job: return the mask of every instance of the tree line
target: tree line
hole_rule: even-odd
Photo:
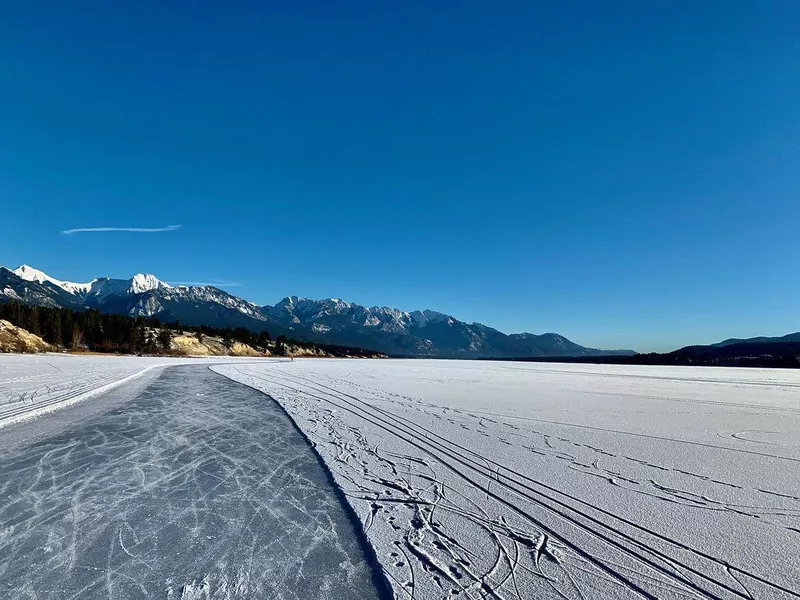
[[[180,321],[164,322],[155,317],[133,317],[125,315],[102,313],[94,309],[82,311],[59,307],[55,308],[4,301],[0,306],[0,318],[39,336],[48,343],[69,349],[128,354],[147,354],[169,352],[173,331],[193,333],[201,343],[205,336],[220,338],[229,349],[236,341],[275,355],[287,355],[290,346],[314,350],[320,349],[334,356],[371,356],[377,354],[369,350],[291,339],[282,333],[273,340],[268,331],[255,332],[243,327],[229,328],[217,328],[204,325],[183,325]]]

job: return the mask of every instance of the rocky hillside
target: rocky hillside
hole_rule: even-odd
[[[169,338],[169,348],[161,348],[149,354],[185,356],[246,356],[259,357],[272,356],[275,346],[274,341],[270,346],[258,350],[247,344],[235,341],[227,345],[221,337],[201,336],[191,332],[154,329],[149,329],[148,334],[158,339],[166,331]],[[12,324],[8,321],[0,319],[0,353],[32,353],[65,351],[64,347],[47,343],[40,337]],[[280,356],[291,357],[333,357],[334,355],[319,348],[309,348],[287,343]]]
[[[50,351],[56,348],[50,345],[40,337],[12,324],[8,321],[4,320],[0,320],[0,352],[7,353],[11,352],[20,353],[34,353]]]
[[[183,356],[245,356],[260,357],[276,355],[276,342],[268,342],[266,346],[258,349],[248,344],[237,341],[227,344],[223,338],[197,334],[189,331],[169,331],[170,340],[169,349],[160,352],[164,354],[171,354]],[[298,357],[333,357],[334,355],[318,347],[312,348],[304,347],[290,343],[286,343],[279,356]],[[155,337],[160,336],[161,330],[153,330],[151,334]]]

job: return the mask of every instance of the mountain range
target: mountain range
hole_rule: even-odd
[[[274,305],[259,306],[212,286],[170,286],[153,275],[140,273],[129,279],[96,278],[86,283],[75,283],[56,279],[37,269],[24,265],[14,270],[0,266],[0,300],[15,301],[42,306],[97,310],[137,317],[156,317],[163,321],[179,321],[188,325],[207,325],[215,327],[243,327],[256,331],[268,330],[273,336],[281,334],[316,342],[368,348],[396,356],[422,356],[450,358],[567,357],[636,354],[631,350],[602,350],[581,346],[556,333],[534,334],[530,333],[506,334],[483,324],[463,322],[452,316],[430,310],[408,312],[388,307],[368,307],[334,298],[318,300],[289,296]]]

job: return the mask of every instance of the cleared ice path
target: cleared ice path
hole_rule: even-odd
[[[40,598],[180,599],[199,598],[369,598],[385,596],[385,590],[352,514],[305,439],[275,402],[262,394],[210,371],[206,366],[169,367],[131,399],[76,419],[52,433],[19,443],[12,441],[12,426],[0,433],[0,598]],[[49,420],[68,418],[66,410],[21,427],[46,427]]]

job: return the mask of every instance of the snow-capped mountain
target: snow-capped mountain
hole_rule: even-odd
[[[557,334],[536,335],[527,333],[508,335],[480,323],[465,323],[450,315],[430,310],[407,312],[387,307],[367,307],[338,299],[314,300],[294,296],[285,298],[275,305],[263,307],[264,313],[280,324],[299,330],[311,331],[313,340],[377,349],[395,355],[459,357],[585,356],[606,354],[606,351],[583,347]]]
[[[173,287],[165,286],[152,288],[137,294],[112,296],[105,298],[99,308],[113,312],[117,312],[134,316],[155,317],[168,321],[179,320],[184,323],[196,325],[202,324],[220,327],[245,327],[253,330],[276,329],[271,325],[278,325],[264,315],[260,307],[212,286],[183,286]],[[278,327],[277,333],[285,333],[285,328]]]
[[[185,324],[221,327],[245,327],[256,331],[267,330],[274,335],[283,333],[313,341],[368,348],[394,355],[456,357],[468,358],[483,357],[576,356],[599,355],[609,352],[581,346],[557,334],[506,334],[480,323],[466,323],[446,314],[430,310],[408,312],[388,307],[368,307],[334,298],[319,300],[288,296],[273,306],[259,306],[211,286],[170,286],[152,275],[140,273],[129,279],[96,278],[86,283],[63,281],[24,264],[14,271],[0,266],[0,300],[12,300],[32,304],[77,308],[95,308],[102,311],[140,317],[156,317],[165,321],[179,320]]]
[[[151,274],[138,273],[128,280],[103,277],[94,279],[86,283],[77,283],[58,280],[41,271],[27,265],[22,265],[12,272],[25,281],[43,284],[47,283],[62,289],[66,292],[83,299],[93,299],[100,301],[107,296],[130,295],[138,294],[157,289],[167,289],[171,287]]]
[[[322,300],[312,300],[293,296],[285,298],[273,307],[263,306],[264,312],[275,320],[286,324],[309,327],[315,324],[323,325],[330,331],[350,328],[354,325],[366,328],[371,328],[388,333],[405,334],[412,323],[409,313],[385,307],[368,308],[354,303],[350,303],[334,298]]]
[[[4,267],[0,267],[0,300],[9,300],[34,305],[53,307],[81,308],[83,304],[82,299],[72,292],[66,290],[52,281],[43,273],[39,272],[33,273],[31,268],[24,272],[30,279],[20,277],[16,272]]]
[[[188,324],[204,324],[222,327],[245,327],[256,330],[268,329],[287,334],[288,330],[266,317],[260,307],[211,286],[171,286],[151,274],[138,273],[129,279],[97,278],[85,283],[77,283],[59,280],[26,264],[14,270],[0,268],[0,298],[53,307],[58,306],[73,308],[93,308],[106,312],[124,314],[136,317],[156,317],[168,321],[180,320]]]
[[[124,296],[130,296],[147,292],[153,290],[162,290],[173,289],[169,285],[161,281],[151,274],[138,273],[128,280],[120,279],[113,279],[105,277],[92,280],[89,285],[89,289],[85,297],[92,298],[98,302],[102,302],[104,298],[123,295]]]
[[[69,293],[78,295],[88,293],[93,282],[85,283],[77,283],[61,281],[51,277],[45,273],[27,265],[22,265],[12,272],[24,280],[32,282],[41,283],[48,282],[60,288]]]

